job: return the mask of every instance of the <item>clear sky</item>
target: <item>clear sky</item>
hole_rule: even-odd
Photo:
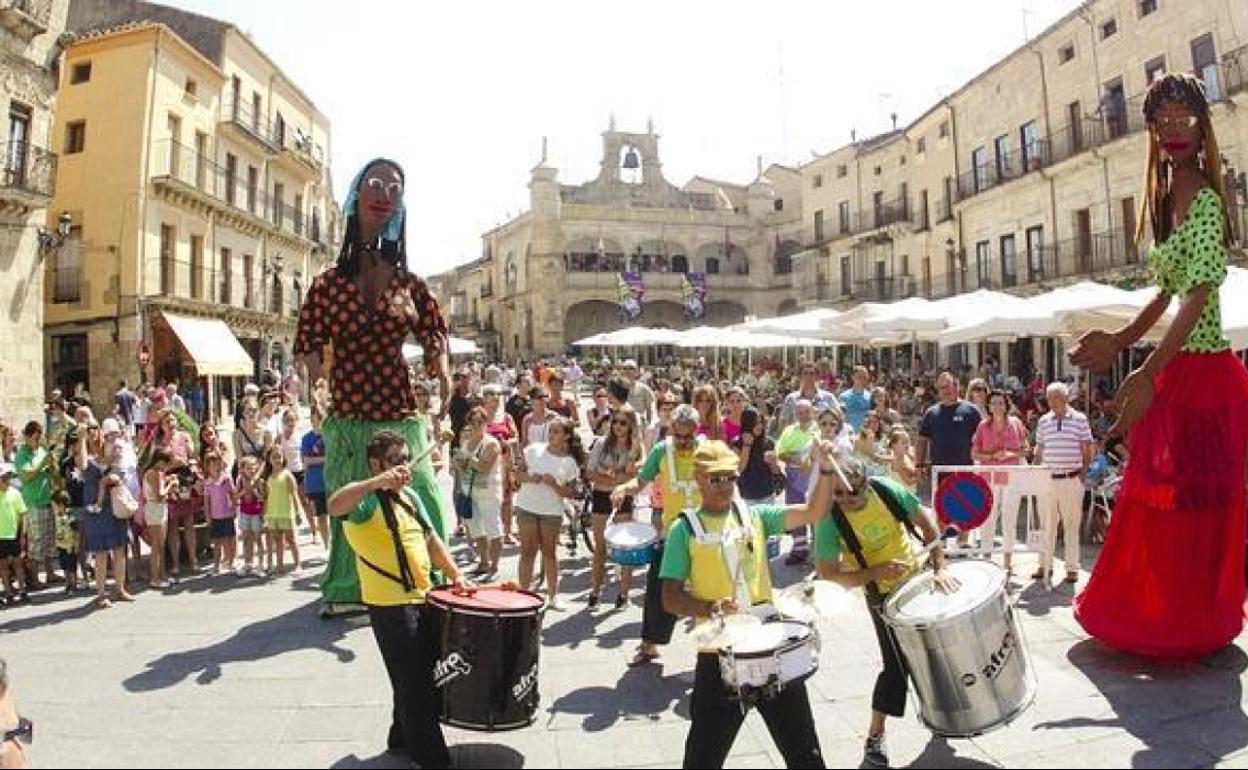
[[[541,137],[549,136],[551,159],[564,183],[580,183],[597,175],[602,133],[613,113],[621,130],[644,131],[649,118],[655,123],[666,178],[680,186],[695,174],[745,183],[754,177],[755,158],[797,165],[848,142],[853,128],[861,137],[889,129],[894,111],[901,126],[1078,5],[1077,0],[774,0],[770,3],[690,0],[636,0],[624,6],[588,0],[529,0],[525,2],[411,2],[396,0],[166,0],[169,4],[229,21],[250,34],[332,121],[334,186],[338,199],[359,165],[378,155],[392,156],[406,168],[409,254],[412,269],[428,275],[480,256],[480,234],[527,208],[529,171],[540,158]]]

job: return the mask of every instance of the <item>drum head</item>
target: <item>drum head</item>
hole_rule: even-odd
[[[989,561],[949,563],[947,570],[960,582],[960,590],[949,595],[933,588],[931,571],[924,571],[905,583],[893,593],[885,604],[884,617],[892,625],[915,625],[936,622],[960,616],[977,608],[994,595],[1005,590],[1005,573],[1001,568]]]
[[[507,614],[531,614],[544,608],[545,600],[539,595],[530,591],[518,590],[510,590],[497,587],[486,587],[477,589],[470,594],[458,594],[448,587],[439,587],[429,592],[429,601],[433,604],[450,609]]]
[[[695,629],[693,635],[694,640],[700,647],[717,648],[729,647],[746,637],[760,626],[763,622],[757,617],[746,612],[726,616],[721,619],[713,619],[700,623]]]
[[[612,547],[624,549],[632,549],[647,546],[657,541],[657,530],[652,525],[642,522],[623,522],[607,527],[605,531],[605,539]]]
[[[764,623],[754,628],[730,645],[733,653],[740,655],[772,651],[778,649],[794,639],[803,639],[811,635],[811,629],[807,624],[791,621],[774,621]]]

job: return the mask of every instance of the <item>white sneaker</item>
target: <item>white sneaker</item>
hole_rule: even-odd
[[[557,612],[564,612],[566,608],[563,603],[557,596],[549,600],[547,606],[549,610]]]

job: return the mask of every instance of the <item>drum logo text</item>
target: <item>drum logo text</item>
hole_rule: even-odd
[[[434,668],[435,687],[439,688],[461,675],[466,676],[471,673],[472,667],[459,652],[452,652],[446,658],[438,660]]]
[[[1012,657],[1015,649],[1015,642],[1012,632],[1007,631],[999,648],[991,656],[987,665],[983,667],[982,672],[987,679],[994,680]]]
[[[535,689],[538,679],[537,663],[535,662],[526,673],[520,676],[518,680],[512,689],[513,698],[517,701],[523,701]]]

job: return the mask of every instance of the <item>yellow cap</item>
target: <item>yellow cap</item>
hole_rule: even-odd
[[[695,467],[698,472],[710,474],[716,473],[735,472],[739,471],[739,457],[724,442],[716,440],[703,442],[697,449],[694,456]]]

